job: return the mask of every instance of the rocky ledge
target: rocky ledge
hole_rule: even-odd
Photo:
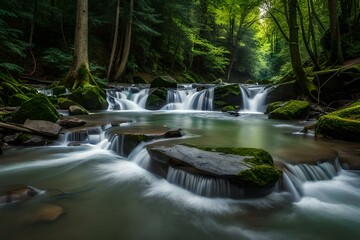
[[[230,197],[234,198],[253,197],[262,196],[270,193],[282,173],[274,167],[273,160],[270,154],[263,150],[250,148],[199,148],[187,145],[177,145],[170,147],[160,146],[147,148],[151,158],[151,167],[154,172],[166,178],[169,167],[175,168],[197,176],[202,176],[207,178],[222,179],[229,183],[231,190]]]

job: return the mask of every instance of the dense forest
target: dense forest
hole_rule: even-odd
[[[299,85],[304,91],[312,90],[309,78],[313,77],[312,72],[324,70],[345,63],[360,56],[360,3],[355,0],[328,1],[312,0],[270,0],[266,1],[254,0],[249,1],[235,0],[219,1],[215,0],[155,1],[144,0],[134,1],[88,1],[88,21],[88,39],[83,43],[88,45],[89,65],[92,75],[99,81],[107,81],[132,82],[134,76],[140,76],[148,80],[157,75],[172,75],[180,82],[211,82],[219,78],[231,82],[276,82],[293,70],[298,79]],[[1,1],[0,6],[0,40],[1,72],[16,76],[54,81],[63,79],[69,71],[77,46],[74,40],[77,15],[77,1],[61,0],[44,1],[40,0],[32,1]]]

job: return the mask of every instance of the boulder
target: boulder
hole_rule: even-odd
[[[76,118],[65,117],[57,121],[57,125],[58,124],[63,127],[67,128],[71,128],[81,126],[86,124],[87,122],[85,120],[77,118]]]
[[[76,103],[75,102],[70,100],[67,98],[58,98],[58,100],[57,104],[60,109],[64,109],[68,110],[70,106],[75,105],[80,105]]]
[[[8,102],[9,106],[14,107],[20,106],[23,103],[29,100],[30,98],[27,96],[23,94],[18,93],[18,94],[13,95],[9,98]]]
[[[239,105],[242,101],[241,93],[240,88],[238,84],[227,84],[229,85],[224,85],[216,87],[214,91],[214,110],[220,110],[225,107],[230,105],[235,106]]]
[[[160,76],[156,78],[151,82],[150,88],[177,88],[177,84],[176,80],[169,76]]]
[[[66,92],[66,90],[65,86],[59,85],[61,86],[56,86],[52,88],[53,95],[57,96],[63,94],[67,93]]]
[[[236,106],[226,106],[222,108],[221,111],[222,112],[227,112],[231,111],[235,112],[238,111],[238,107]]]
[[[78,88],[68,95],[68,99],[69,99],[79,104],[85,108],[89,110],[106,110],[108,106],[108,104],[104,97],[105,97],[105,93],[104,95],[101,90],[95,86],[90,85],[86,85]]]
[[[21,133],[16,139],[16,140],[13,144],[17,145],[28,146],[43,146],[47,145],[50,141],[46,138],[42,136],[26,133]]]
[[[360,103],[355,103],[347,108],[339,110],[323,116],[319,118],[316,127],[316,134],[320,134],[329,137],[337,139],[347,140],[354,141],[360,141]]]
[[[269,106],[266,112],[269,112],[269,119],[276,119],[287,120],[298,119],[302,119],[306,118],[309,112],[310,105],[309,102],[305,101],[292,100],[287,102],[281,103],[277,102]]]
[[[292,99],[297,99],[300,93],[296,84],[294,80],[290,82],[283,83],[276,85],[270,87],[266,96],[265,103],[270,103],[280,101],[288,101]]]
[[[146,102],[146,109],[153,110],[158,110],[162,108],[162,107],[166,105],[167,93],[167,89],[165,88],[158,88],[150,92]]]
[[[69,115],[87,115],[90,113],[87,110],[82,107],[78,105],[73,105],[69,107]]]
[[[61,126],[59,124],[50,122],[49,121],[39,120],[33,120],[27,119],[23,125],[24,127],[34,131],[41,134],[42,135],[53,137],[57,137],[59,134],[61,130]]]
[[[41,94],[38,94],[32,98],[22,104],[19,108],[14,114],[12,118],[12,121],[16,123],[24,123],[27,119],[34,120],[43,120],[52,122],[56,122],[60,117],[60,115],[46,96]]]
[[[281,172],[274,168],[273,160],[270,154],[265,151],[260,149],[244,148],[197,148],[193,146],[181,145],[176,145],[171,147],[161,146],[147,148],[153,165],[159,164],[169,166],[186,171],[195,175],[213,178],[223,179],[227,181],[232,185],[245,190],[245,196],[266,194],[270,193],[275,184],[281,175]],[[165,170],[163,177],[167,175]]]

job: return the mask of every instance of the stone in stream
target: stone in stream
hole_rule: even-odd
[[[76,118],[65,117],[57,121],[57,125],[58,124],[63,127],[67,128],[71,128],[81,126],[86,124],[87,122],[85,120],[77,118]]]
[[[246,148],[197,148],[192,146],[180,145],[176,145],[171,147],[162,146],[154,147],[149,147],[148,151],[151,158],[151,170],[163,177],[167,177],[168,173],[169,167],[182,170],[197,176],[201,176],[205,178],[222,179],[230,183],[230,197],[235,198],[251,197],[262,196],[270,193],[278,179],[280,178],[281,172],[274,167],[271,155],[265,151],[260,149]]]
[[[84,108],[78,105],[73,105],[69,107],[69,115],[89,115],[89,112]]]
[[[24,127],[46,136],[55,137],[56,137],[59,135],[61,128],[61,127],[59,124],[50,122],[49,121],[39,120],[33,120],[27,119],[23,125]]]
[[[2,188],[0,188],[0,204],[4,204],[8,203],[24,201],[29,199],[39,194],[39,191],[29,186],[19,185],[10,185]]]
[[[57,205],[51,204],[42,204],[38,206],[37,206],[29,212],[25,218],[25,222],[30,223],[50,223],[55,221],[61,216],[65,213],[65,209],[62,207]]]

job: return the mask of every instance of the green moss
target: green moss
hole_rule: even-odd
[[[282,173],[278,170],[271,166],[267,165],[256,165],[249,169],[241,172],[238,175],[241,180],[246,182],[253,183],[254,183],[259,186],[265,186],[269,184],[274,183],[281,177]]]
[[[90,110],[102,110],[107,109],[107,103],[104,97],[100,95],[99,89],[95,86],[88,84],[81,87],[80,87],[73,91],[68,97],[70,100],[75,102],[87,109]]]
[[[28,98],[26,95],[19,93],[18,93],[14,95],[9,98],[8,102],[9,106],[10,106],[14,107],[19,106],[23,103],[29,100],[29,96]]]
[[[223,112],[236,111],[237,109],[237,107],[235,106],[226,106],[222,108],[221,111]]]
[[[75,102],[70,100],[67,98],[58,98],[58,100],[57,105],[58,105],[60,109],[64,109],[68,110],[70,106],[76,105],[80,106],[79,104]]]
[[[356,141],[360,141],[360,104],[355,104],[355,106],[352,106],[320,117],[317,123],[316,132],[318,134],[322,134],[326,136],[339,139]]]
[[[45,95],[39,94],[34,97],[23,103],[19,108],[14,114],[12,118],[12,121],[18,123],[23,123],[27,120],[25,119],[38,120],[44,120],[52,122],[56,122],[59,118],[59,114],[50,101]]]
[[[293,119],[302,119],[306,117],[308,113],[310,106],[310,104],[306,101],[305,101],[292,100],[285,103],[281,106],[273,111],[269,113],[269,118],[274,119],[290,120]]]
[[[58,96],[59,95],[66,93],[66,89],[65,86],[57,86],[52,88],[53,94],[54,95]]]
[[[285,104],[285,103],[281,101],[277,101],[277,102],[270,103],[267,108],[265,112],[265,114],[267,114],[274,111],[275,110],[279,108]]]

